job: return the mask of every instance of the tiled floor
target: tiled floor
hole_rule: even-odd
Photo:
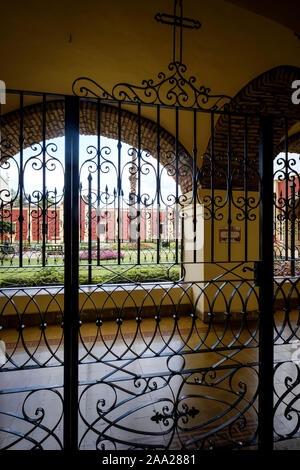
[[[112,448],[116,445],[120,449],[142,445],[174,449],[184,446],[192,449],[206,436],[205,447],[229,444],[231,439],[244,442],[254,437],[257,428],[256,401],[257,383],[257,352],[254,324],[250,324],[240,332],[239,325],[234,324],[224,332],[224,324],[217,324],[209,327],[198,319],[193,328],[191,318],[183,317],[176,326],[173,318],[162,318],[158,329],[155,321],[150,318],[143,320],[138,331],[136,320],[125,320],[118,331],[115,322],[104,322],[100,329],[93,323],[84,323],[81,328],[79,377],[81,384],[79,388],[79,402],[80,422],[79,437],[81,449]],[[26,436],[14,448],[30,448],[45,438],[41,445],[47,449],[59,448],[62,437],[62,420],[63,369],[58,365],[63,359],[62,329],[58,326],[47,326],[44,339],[40,329],[36,327],[25,328],[22,334],[23,341],[18,340],[18,332],[12,329],[2,332],[1,339],[5,340],[8,354],[12,354],[11,366],[35,366],[31,356],[42,365],[53,366],[6,372],[1,373],[1,389],[14,389],[14,393],[0,395],[0,408],[12,414],[0,414],[0,427],[14,429]],[[288,375],[294,380],[297,363],[289,362],[280,366],[275,377],[276,389],[280,397],[285,392],[287,404],[298,391],[297,386],[288,392],[284,379]],[[284,415],[286,406],[281,403],[275,417],[275,428],[282,434],[290,432],[300,406],[294,403],[291,421]],[[276,347],[276,358],[289,359],[295,350],[289,347]],[[6,432],[1,434],[0,447],[16,441],[17,437]],[[218,432],[212,435],[212,430],[219,428]],[[179,405],[174,412],[174,403]],[[246,342],[249,347],[241,348]]]

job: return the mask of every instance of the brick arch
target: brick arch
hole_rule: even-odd
[[[278,66],[258,76],[241,89],[233,99],[229,107],[229,111],[241,111],[247,113],[253,113],[253,117],[248,117],[248,160],[254,164],[258,170],[259,123],[259,114],[271,114],[274,118],[274,157],[285,148],[285,126],[283,117],[300,120],[300,105],[294,105],[291,100],[292,90],[291,85],[293,81],[300,79],[300,68],[292,66]],[[214,144],[215,155],[220,158],[220,166],[226,173],[227,159],[228,133],[228,119],[226,115],[221,115],[215,125]],[[240,166],[240,162],[244,154],[244,118],[231,115],[231,149],[233,157],[232,168]],[[293,123],[289,124],[288,151],[300,153],[300,133],[293,133]],[[248,183],[248,189],[258,190],[258,179],[254,177]],[[233,180],[233,187],[237,189],[242,187],[243,179],[236,176]],[[216,187],[225,188],[226,184],[225,177],[216,179]],[[210,183],[206,175],[202,177],[202,187],[209,187]],[[206,152],[209,157],[210,154],[211,142],[209,141]]]
[[[43,110],[42,103],[24,107],[23,114],[24,124],[23,128],[24,138],[23,149],[29,148],[34,143],[43,141]],[[9,158],[19,152],[19,132],[20,114],[17,110],[1,116],[2,152],[2,158]],[[64,116],[64,100],[54,100],[46,102],[46,140],[64,136],[65,131]],[[81,101],[80,108],[80,135],[97,135],[97,103],[90,101]],[[183,194],[192,190],[192,159],[183,145],[179,143],[179,149],[178,182]],[[137,148],[138,142],[138,119],[137,115],[126,110],[121,110],[121,141]],[[101,135],[109,138],[118,139],[118,108],[107,104],[101,104]],[[153,157],[157,158],[157,126],[155,122],[141,116],[141,148],[150,152]],[[160,131],[160,162],[164,165],[169,162],[168,155],[175,150],[175,137],[161,126]]]

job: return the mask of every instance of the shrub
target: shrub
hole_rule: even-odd
[[[121,247],[123,250],[137,251],[137,243],[123,243],[122,242]],[[142,242],[141,241],[140,246],[141,250],[150,249],[155,249],[156,246],[153,242],[153,244]]]
[[[276,260],[274,263],[274,276],[278,276],[283,277],[291,276],[291,265],[290,261],[280,260]],[[300,274],[300,267],[298,262],[296,262],[295,265],[295,276],[299,276]]]
[[[109,260],[118,259],[118,252],[113,250],[100,250],[100,260]],[[87,250],[83,251],[79,251],[79,259],[82,260],[88,260],[89,258],[89,254]],[[97,259],[97,251],[92,250],[91,254],[91,258],[93,259]],[[121,258],[124,258],[125,254],[121,252],[120,255]]]

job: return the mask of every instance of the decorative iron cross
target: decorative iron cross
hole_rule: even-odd
[[[189,18],[183,17],[183,0],[174,0],[174,14],[158,13],[155,15],[155,19],[159,22],[173,26],[173,62],[175,62],[177,58],[176,44],[177,32],[177,28],[179,28],[179,46],[178,61],[182,64],[182,60],[183,28],[195,29],[199,29],[201,27],[201,23],[197,20]]]

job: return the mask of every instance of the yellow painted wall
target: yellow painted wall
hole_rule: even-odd
[[[176,308],[180,311],[181,306],[185,307],[191,305],[192,310],[192,296],[190,291],[185,292],[185,286],[179,286],[175,288],[171,285],[162,287],[144,284],[142,288],[138,286],[123,287],[109,286],[103,289],[94,287],[88,288],[81,288],[79,294],[79,305],[80,315],[92,311],[95,317],[98,313],[98,316],[113,320],[119,315],[127,318],[126,309],[131,309],[131,314],[128,316],[136,316],[140,308],[147,307],[145,308],[153,307],[153,313],[159,305],[163,308],[169,308],[171,314],[176,314]],[[23,315],[34,314],[42,315],[38,321],[41,323],[43,314],[45,316],[44,320],[47,321],[47,315],[54,313],[60,316],[64,309],[64,297],[63,288],[49,288],[6,290],[0,296],[0,311],[3,317],[14,315],[19,315],[21,323]]]
[[[80,75],[91,76],[108,86],[117,81],[138,81],[164,69],[171,57],[172,28],[156,22],[153,16],[159,12],[172,13],[173,0],[154,0],[148,2],[116,0],[112,3],[102,0],[88,0],[81,2],[52,0],[46,4],[38,0],[4,2],[1,6],[1,25],[0,38],[1,76],[9,87],[58,92],[70,92],[73,79]],[[186,0],[184,4],[184,15],[201,20],[202,28],[198,31],[184,30],[184,59],[203,83],[216,90],[234,94],[246,83],[257,75],[272,67],[283,64],[300,65],[298,50],[299,45],[291,30],[273,21],[221,0],[202,1]]]
[[[231,209],[232,227],[240,226],[241,234],[241,242],[231,244],[231,262],[228,262],[228,244],[219,242],[219,230],[227,226],[229,204],[227,202],[223,209],[217,210],[216,217],[223,215],[221,220],[214,220],[214,226],[208,218],[208,210],[203,206],[198,209],[198,219],[200,223],[197,232],[197,263],[192,265],[193,245],[188,239],[190,249],[186,248],[185,252],[186,270],[186,280],[197,282],[193,289],[194,301],[197,305],[197,309],[202,317],[204,313],[211,312],[222,316],[224,312],[239,312],[244,310],[250,312],[258,309],[256,293],[252,288],[253,272],[248,270],[243,273],[242,269],[246,266],[250,268],[254,267],[253,262],[259,260],[259,219],[258,208],[254,208],[249,215],[253,214],[254,221],[248,221],[248,262],[245,264],[245,222],[239,218],[243,212],[232,204]],[[215,197],[222,205],[226,200],[226,190],[216,190]],[[240,191],[233,191],[232,197],[236,203],[244,197],[244,193]],[[249,192],[248,197],[253,199],[252,206],[258,205],[258,192]],[[184,209],[188,215],[186,225],[191,224],[192,212],[192,206],[188,206]],[[211,258],[212,229],[215,233],[214,242],[214,259]],[[204,189],[199,193],[200,201],[205,199],[210,193]],[[244,281],[242,286],[236,289],[242,277],[250,282]],[[227,281],[226,285],[222,288],[223,282]],[[209,286],[205,287],[207,282],[211,282]],[[190,228],[184,232],[190,233]],[[222,287],[220,293],[217,292]],[[226,274],[229,270],[233,271]]]
[[[0,52],[0,79],[5,81],[8,88],[65,93],[70,93],[73,80],[80,76],[89,76],[110,90],[115,83],[124,82],[140,84],[143,79],[155,79],[159,71],[168,72],[167,67],[172,57],[172,28],[154,21],[155,13],[172,13],[173,0],[153,0],[149,2],[134,0],[108,2],[104,0],[88,0],[81,2],[52,0],[46,3],[39,0],[1,2]],[[210,87],[213,92],[234,95],[253,78],[273,67],[286,64],[300,66],[299,42],[291,30],[269,19],[246,10],[223,0],[198,1],[184,0],[184,16],[199,19],[202,24],[201,30],[184,30],[183,59],[188,66],[187,78],[192,74],[197,78],[196,86],[204,85]],[[210,133],[210,124],[208,120],[203,128],[198,152],[205,151]],[[189,133],[190,127],[183,122],[181,126],[181,142],[189,147],[189,139],[184,135]],[[13,100],[2,109],[3,114],[18,106],[17,100]],[[161,124],[168,129],[170,123],[166,117]],[[25,99],[28,104],[35,99]],[[149,111],[143,110],[144,115]]]

